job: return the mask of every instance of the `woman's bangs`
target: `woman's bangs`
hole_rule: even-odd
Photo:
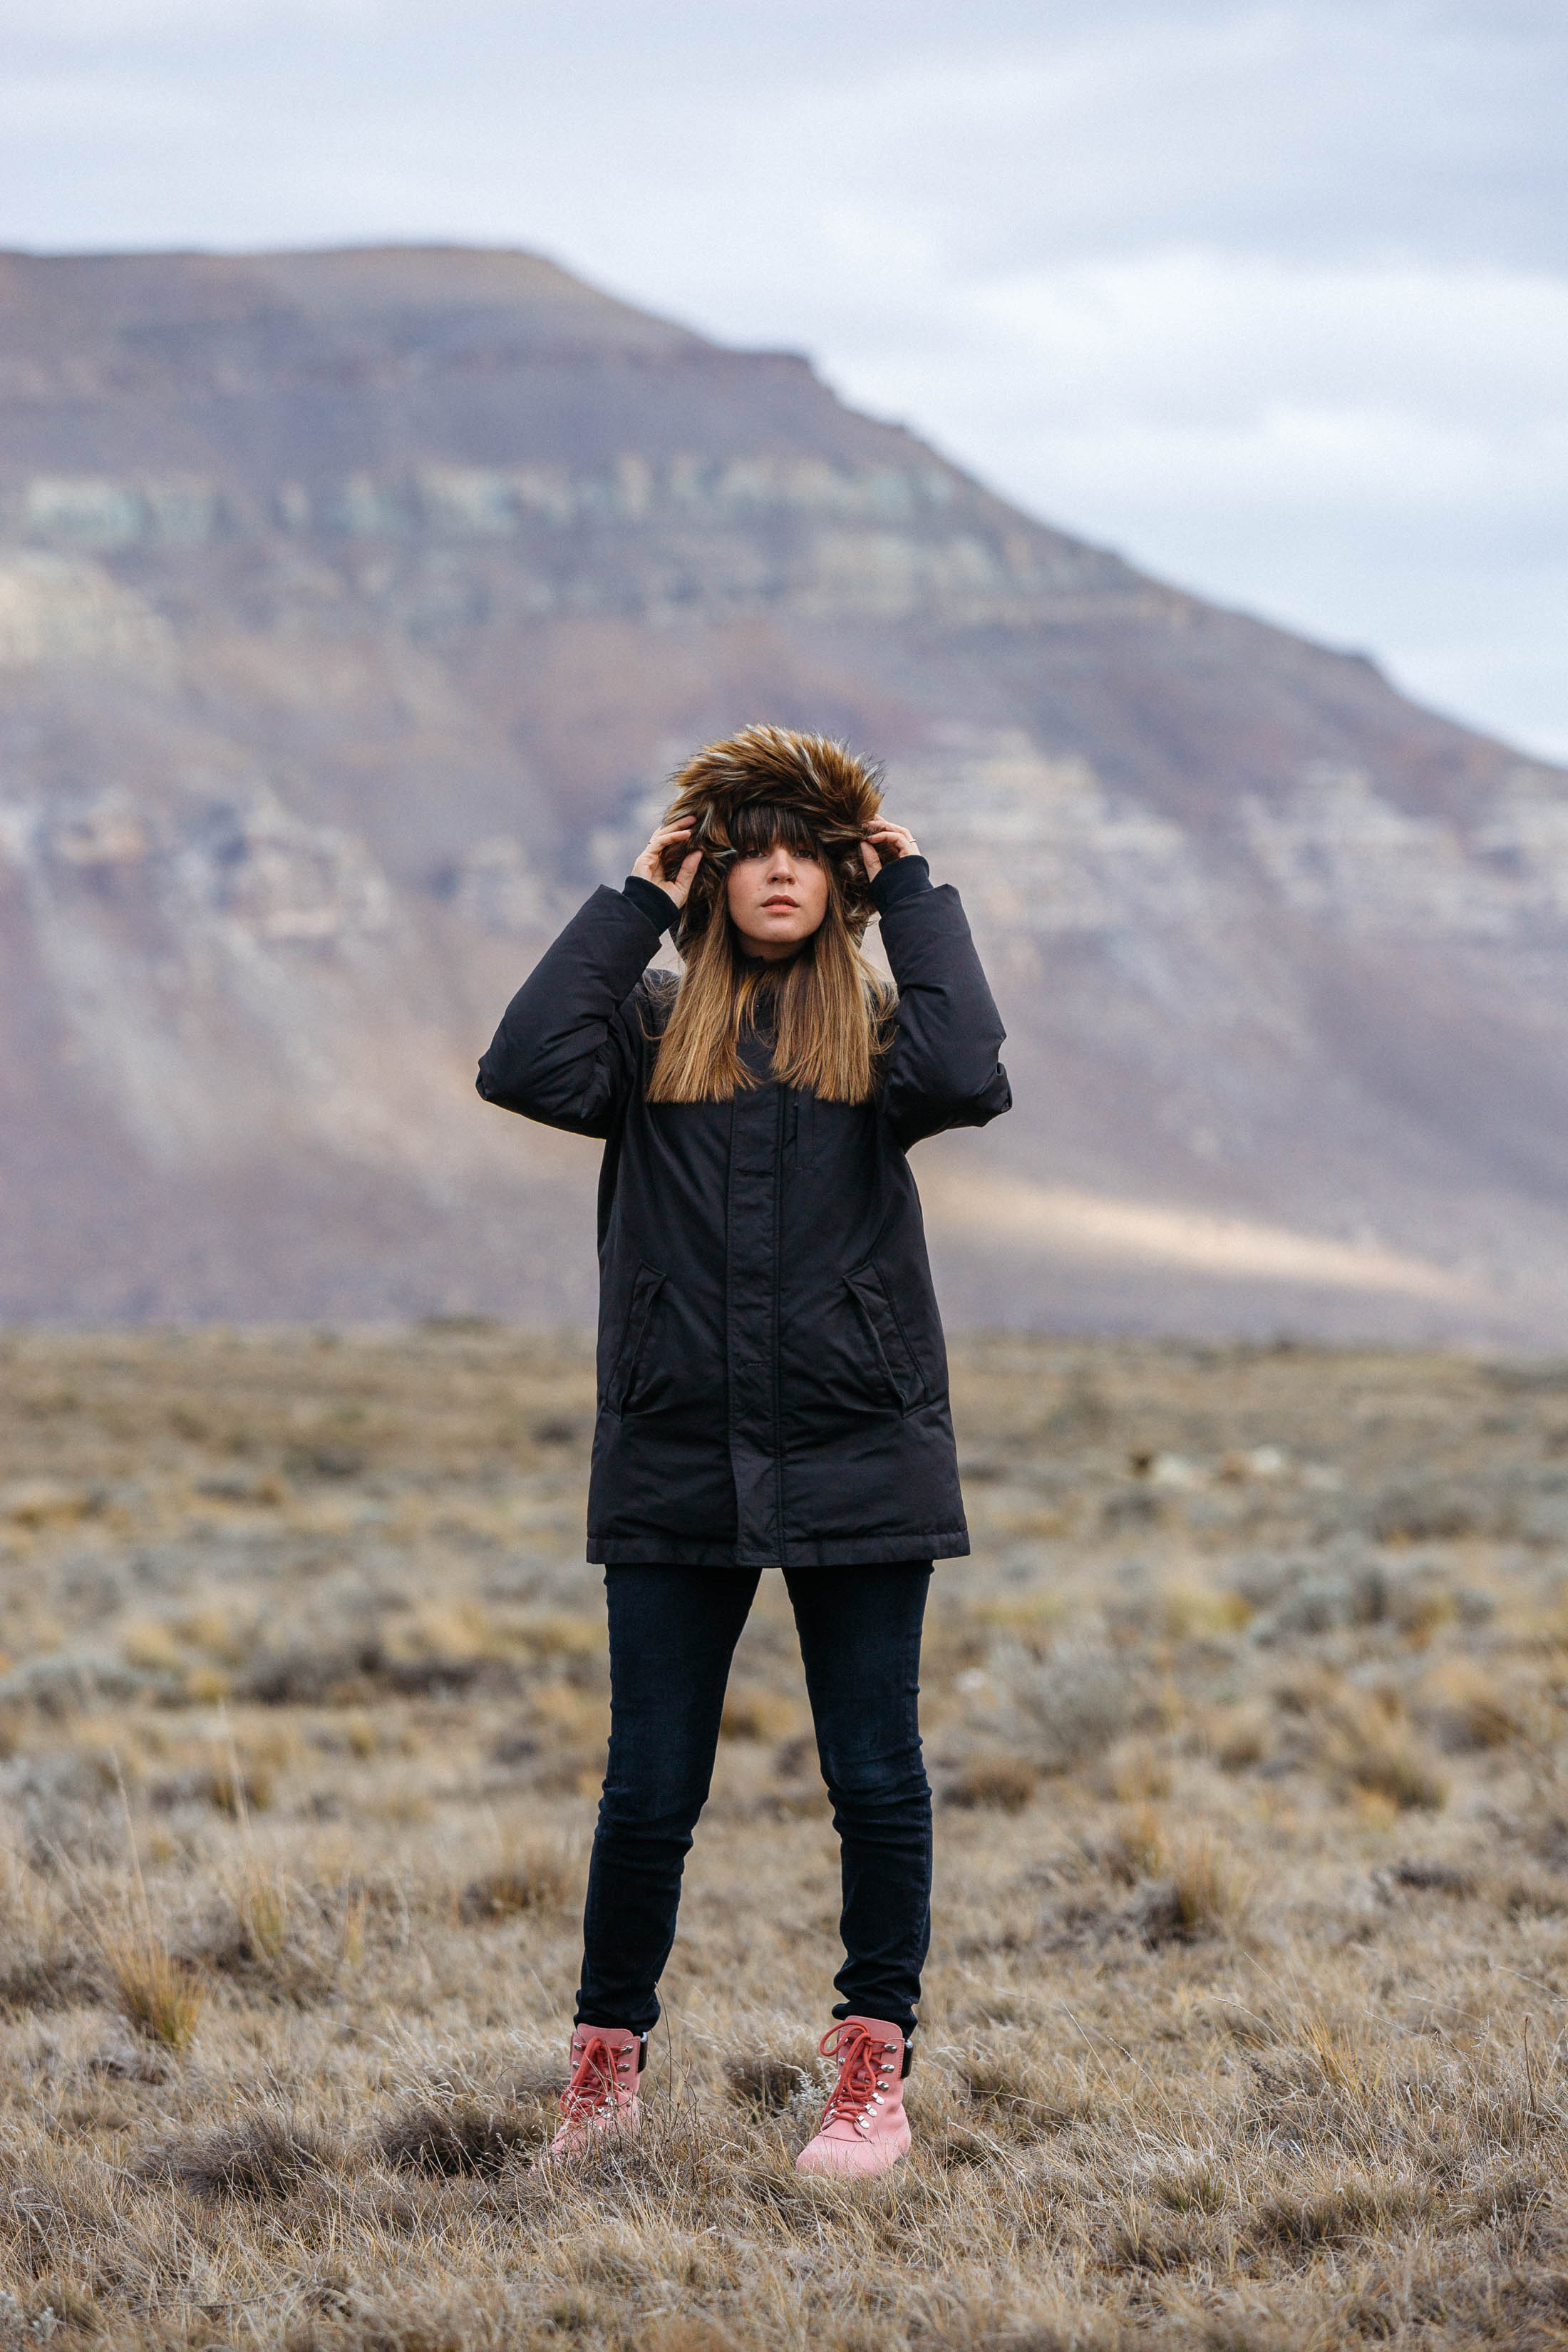
[[[820,859],[821,847],[801,813],[788,805],[752,802],[731,812],[728,825],[731,846],[741,856],[764,856],[781,845],[794,856]]]

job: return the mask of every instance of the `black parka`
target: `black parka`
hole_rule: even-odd
[[[923,858],[885,865],[874,888],[900,1003],[875,1098],[864,1104],[823,1101],[766,1076],[766,1055],[746,1055],[764,1082],[719,1103],[649,1104],[645,1090],[672,991],[646,967],[659,945],[653,885],[595,892],[510,1003],[478,1076],[484,1099],[557,1128],[605,1139],[597,1201],[601,1293],[587,1557],[591,1561],[717,1566],[824,1566],[957,1556],[968,1551],[949,1405],[945,1353],[908,1149],[921,1138],[952,1127],[982,1125],[1011,1105],[998,1053],[1004,1033],[954,889],[931,887]]]

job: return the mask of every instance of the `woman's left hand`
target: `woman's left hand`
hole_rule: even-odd
[[[895,861],[906,856],[920,855],[918,845],[908,829],[881,817],[874,819],[860,845],[861,855],[868,878],[875,878],[885,861]]]
[[[633,865],[631,872],[664,889],[679,908],[683,908],[702,856],[699,848],[687,851],[686,846],[693,828],[690,820],[660,824]],[[666,873],[667,859],[679,856],[678,872],[672,877]]]

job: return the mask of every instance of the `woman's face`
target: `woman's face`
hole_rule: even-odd
[[[764,853],[737,856],[727,877],[728,908],[745,951],[771,961],[785,957],[819,929],[826,910],[829,883],[825,866],[817,860],[777,845]]]

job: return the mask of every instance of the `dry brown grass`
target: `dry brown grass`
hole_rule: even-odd
[[[174,2052],[184,2052],[193,2043],[203,2004],[203,1986],[192,1969],[171,1953],[166,1943],[153,1931],[140,1923],[100,1930],[100,1947],[114,2000],[132,2026]]]
[[[334,2151],[310,2126],[262,2111],[236,2126],[185,2139],[175,2139],[149,2150],[139,2161],[138,2174],[148,2180],[169,2179],[194,2195],[214,2200],[244,2199],[258,2204],[279,2202],[294,2197],[334,2168]]]
[[[531,2173],[564,2069],[582,1880],[608,1710],[600,1591],[578,1556],[592,1371],[584,1351],[480,1328],[384,1334],[0,1339],[0,2340],[153,2352],[243,2344],[284,2352],[1328,2352],[1340,2347],[1568,2347],[1563,2004],[1568,1993],[1568,1371],[1437,1358],[976,1341],[953,1352],[975,1557],[938,1571],[923,1684],[939,1838],[936,1915],[905,2168],[867,2189],[801,2180],[792,2162],[821,2105],[837,1905],[836,1859],[784,1594],[767,1579],[743,1643],[646,2083],[646,2136],[566,2172]]]
[[[558,1847],[534,1845],[525,1848],[514,1859],[468,1882],[459,1899],[459,1916],[469,1922],[497,1921],[522,1912],[560,1910],[575,1888],[565,1853]]]
[[[993,1810],[1011,1814],[1019,1812],[1033,1800],[1040,1777],[1035,1766],[1026,1758],[1006,1755],[977,1759],[962,1769],[948,1784],[943,1793],[946,1803],[966,1810]]]

